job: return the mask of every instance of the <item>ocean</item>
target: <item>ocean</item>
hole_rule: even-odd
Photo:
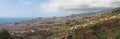
[[[32,20],[34,18],[0,18],[0,26],[3,26],[16,23],[20,22],[29,21],[27,20]]]

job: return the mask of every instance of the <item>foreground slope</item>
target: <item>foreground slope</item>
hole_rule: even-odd
[[[64,35],[60,37],[56,38],[59,39],[70,39],[68,38],[75,39],[120,39],[120,10],[118,9],[116,9],[111,12],[106,13],[101,15],[89,17],[87,20],[82,22],[82,23],[78,21],[75,21],[78,23],[75,23],[72,27],[68,28],[71,29],[67,31],[69,32],[66,33],[66,35]],[[71,34],[72,36],[71,38],[70,36]],[[67,35],[69,35],[69,36],[65,36]],[[67,29],[66,27],[65,29]],[[68,34],[67,33],[70,33]]]

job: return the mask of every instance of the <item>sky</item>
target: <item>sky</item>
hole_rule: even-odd
[[[79,14],[83,13],[94,12],[98,11],[105,10],[113,8],[116,8],[120,6],[120,0],[0,0],[0,17],[56,17],[65,16],[73,14]]]

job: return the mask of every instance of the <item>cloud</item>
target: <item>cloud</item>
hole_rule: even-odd
[[[23,4],[28,5],[32,4],[32,2],[26,1],[28,2],[24,2]]]
[[[20,0],[18,1],[25,5],[29,5],[33,3],[28,0]]]
[[[19,2],[23,2],[23,0],[19,0]]]
[[[51,13],[64,12],[64,13],[69,12],[81,12],[79,13],[85,12],[89,12],[96,11],[103,10],[111,8],[115,8],[120,6],[120,0],[50,0],[49,2],[45,2],[40,4],[40,11],[44,13]]]

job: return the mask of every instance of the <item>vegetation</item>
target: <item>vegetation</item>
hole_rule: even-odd
[[[4,30],[2,31],[1,31],[0,35],[0,39],[12,39],[12,38],[8,32]]]

